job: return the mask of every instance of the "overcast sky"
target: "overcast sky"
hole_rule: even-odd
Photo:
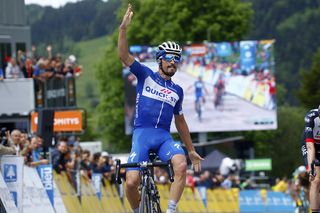
[[[82,1],[80,0],[25,0],[25,4],[38,4],[42,6],[51,6],[57,8],[61,6],[63,6],[67,3],[69,2],[73,2]]]

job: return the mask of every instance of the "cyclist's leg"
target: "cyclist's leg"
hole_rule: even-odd
[[[128,158],[128,163],[147,161],[149,158],[148,154],[149,152],[149,148],[147,139],[149,138],[147,134],[148,130],[146,129],[137,129],[133,131],[132,143],[132,147],[131,152]],[[138,189],[140,182],[140,173],[138,168],[128,168],[126,171],[126,192],[127,198],[132,208],[133,209],[137,209],[139,206],[139,193]]]
[[[320,167],[316,167],[316,176],[312,182],[311,180],[310,187],[310,208],[312,211],[313,212],[319,212],[320,210],[320,192],[319,194],[320,188]],[[318,153],[320,149],[319,145],[315,144],[316,159],[319,161],[320,159],[320,154],[318,154]]]
[[[195,109],[198,114],[199,99],[199,96],[197,95],[196,94],[195,103]]]
[[[174,211],[177,205],[177,204],[181,197],[186,181],[186,172],[187,164],[184,150],[182,149],[181,144],[180,142],[174,142],[172,138],[171,138],[167,140],[161,145],[161,146],[158,151],[158,154],[161,160],[164,161],[171,159],[174,171],[175,176],[174,177],[174,181],[171,186],[170,191],[169,199],[168,210]]]

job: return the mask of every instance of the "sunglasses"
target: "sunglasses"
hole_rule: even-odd
[[[181,61],[181,57],[180,57],[176,55],[170,54],[166,54],[162,56],[162,59],[166,61],[167,62],[171,62],[173,59],[175,63],[180,63]]]

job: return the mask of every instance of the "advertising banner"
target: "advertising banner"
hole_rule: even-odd
[[[15,204],[20,212],[22,212],[23,202],[22,204],[23,198],[23,167],[24,161],[23,157],[9,156],[4,156],[0,158],[1,169],[1,173],[6,184],[13,198]]]
[[[245,160],[245,171],[268,171],[272,170],[272,160],[270,159],[253,159],[251,160]]]
[[[1,204],[0,208],[0,212],[7,212],[18,213],[18,210],[8,188],[3,178],[2,173],[0,173],[0,200]]]
[[[217,42],[198,44],[193,44],[182,46],[183,51],[182,62],[176,65],[178,69],[172,78],[172,81],[182,87],[184,93],[182,110],[189,127],[190,132],[212,132],[235,131],[270,130],[277,128],[277,115],[275,70],[274,55],[274,40],[262,40],[258,41]],[[155,91],[159,87],[150,88],[140,84],[146,84],[151,82],[139,82],[134,74],[130,72],[129,67],[123,67],[123,73],[125,93],[125,130],[126,134],[131,134],[133,129],[136,112],[136,105],[137,101],[136,92],[136,88],[140,86],[143,90],[140,95],[150,99],[163,100],[165,104],[170,104],[169,100],[174,91],[162,90],[167,93]],[[132,54],[138,62],[148,67],[154,72],[159,72],[159,64],[155,61],[156,47],[147,48],[146,46],[134,46]],[[171,125],[170,132],[177,132],[173,119]],[[148,89],[159,95],[147,96],[148,91],[143,91]],[[153,107],[152,110],[158,110]]]
[[[83,132],[84,130],[84,123],[85,115],[83,110],[67,110],[61,111],[63,110],[59,111],[55,111],[54,114],[54,132]],[[33,133],[37,132],[38,117],[38,113],[36,112],[32,112],[30,117],[31,121],[31,132]]]
[[[59,212],[60,213],[67,213],[66,207],[65,206],[60,192],[56,185],[55,181],[53,181],[54,191],[54,208],[57,213]]]
[[[55,212],[53,207],[50,202],[49,198],[43,185],[36,169],[32,167],[24,166],[23,191],[23,212],[43,213],[44,212],[49,213],[53,213]]]
[[[240,44],[240,63],[241,69],[246,71],[248,73],[253,70],[255,69],[256,61],[256,48],[257,42],[255,41],[241,41]]]
[[[45,190],[46,190],[47,194],[52,205],[54,208],[54,196],[53,179],[53,174],[52,165],[50,164],[48,165],[42,165],[38,166],[38,171],[40,178]]]
[[[100,201],[101,199],[101,195],[102,197],[101,190],[101,174],[95,173],[93,173],[92,176],[92,181],[93,187],[95,190],[97,196]]]
[[[291,196],[280,192],[276,192],[270,191],[263,192],[263,190],[241,190],[239,194],[239,198],[240,212],[256,213],[273,212],[295,212],[295,203]]]

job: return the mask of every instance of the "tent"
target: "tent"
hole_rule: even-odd
[[[217,150],[214,150],[206,156],[205,157],[201,164],[202,170],[211,170],[211,171],[215,170],[219,168],[221,163],[224,158],[229,157],[225,155],[224,154]]]

